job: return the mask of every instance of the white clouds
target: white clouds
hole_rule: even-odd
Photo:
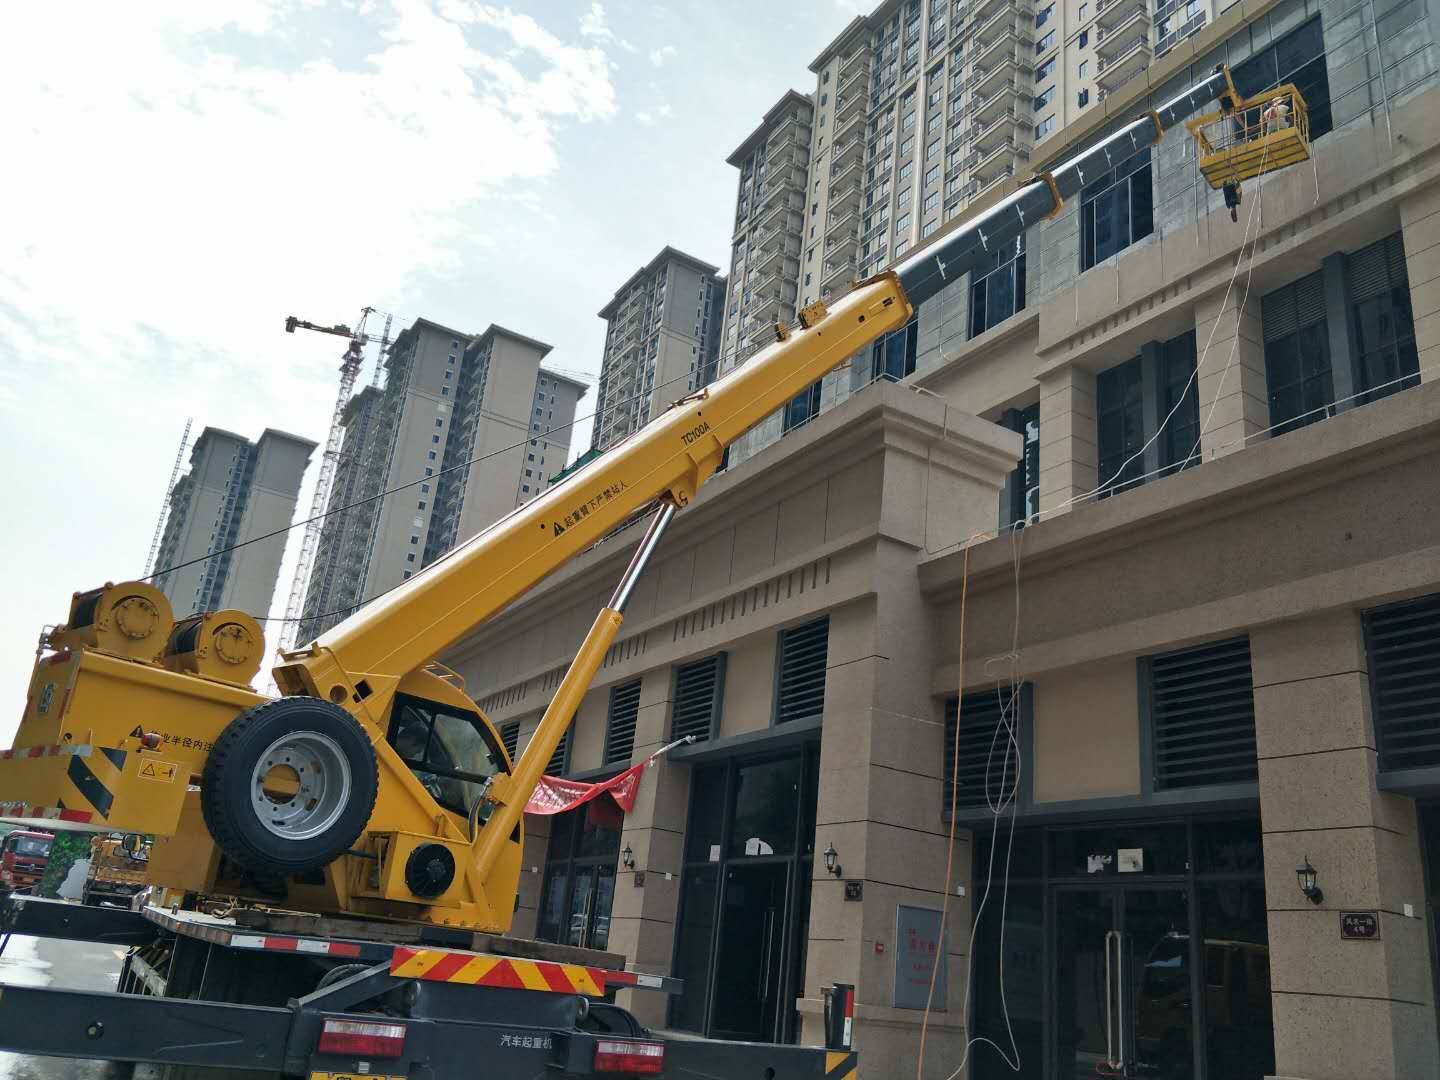
[[[590,11],[581,17],[580,30],[582,36],[592,38],[603,44],[616,45],[629,52],[635,52],[637,47],[627,40],[617,37],[609,26],[603,6],[598,2],[592,2]]]
[[[656,120],[653,114],[646,111],[640,111],[635,114],[636,120],[644,126],[651,127],[656,124]]]
[[[671,118],[673,115],[673,108],[668,104],[661,104],[656,109],[657,115],[664,118]]]
[[[525,202],[495,214],[495,205],[546,183],[560,168],[558,141],[565,126],[609,118],[617,111],[610,67],[597,37],[570,27],[564,37],[509,9],[458,0],[393,0],[340,11],[312,11],[309,0],[148,0],[144,5],[87,5],[85,34],[74,34],[75,12],[60,4],[24,4],[7,14],[7,57],[0,69],[0,145],[5,147],[5,224],[0,230],[0,460],[21,461],[26,447],[47,446],[47,472],[74,485],[76,496],[49,507],[47,576],[20,589],[23,624],[1,632],[4,701],[21,692],[15,633],[29,641],[41,622],[62,617],[69,590],[139,572],[164,477],[184,415],[253,435],[269,424],[323,440],[334,391],[334,343],[283,337],[279,320],[291,313],[321,321],[351,319],[363,303],[405,302],[423,275],[458,276],[463,250],[499,235]],[[97,452],[62,434],[122,430],[124,453]]]
[[[591,4],[590,11],[582,16],[580,24],[580,31],[582,36],[594,38],[603,43],[614,43],[616,39],[614,33],[608,26],[603,5],[597,1]]]
[[[662,66],[669,60],[674,58],[677,54],[677,50],[671,45],[666,44],[649,52],[649,58],[652,64],[658,67]]]

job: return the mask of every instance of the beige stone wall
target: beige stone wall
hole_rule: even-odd
[[[1140,794],[1139,723],[1135,660],[1123,659],[1055,673],[1036,685],[1034,693],[1033,756],[1033,790],[1036,803]]]
[[[1340,610],[1275,624],[1252,633],[1272,986],[1275,1019],[1277,1075],[1327,1080],[1360,1075],[1393,1078],[1440,1075],[1440,1066],[1420,849],[1413,799],[1376,790],[1376,746],[1368,705],[1367,662],[1358,611]],[[1377,910],[1382,928],[1379,941],[1341,941],[1338,932],[1339,911]],[[1325,898],[1317,906],[1300,894],[1293,868],[1308,859],[1317,869]]]

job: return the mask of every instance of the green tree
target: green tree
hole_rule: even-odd
[[[44,897],[55,898],[71,867],[77,859],[89,857],[92,833],[58,831],[50,851],[46,868],[38,889],[39,894]]]

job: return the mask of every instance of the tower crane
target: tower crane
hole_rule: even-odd
[[[317,481],[287,604],[279,642],[281,650],[292,648],[297,636],[307,587],[322,530],[323,520],[333,485],[343,433],[343,416],[345,408],[353,394],[363,362],[363,346],[378,341],[380,349],[376,364],[377,383],[382,359],[389,347],[393,316],[385,312],[383,330],[378,337],[366,332],[366,324],[372,315],[382,314],[372,307],[366,306],[355,328],[340,324],[325,326],[288,315],[284,324],[287,334],[302,329],[349,338],[349,342],[340,366],[341,378]]]

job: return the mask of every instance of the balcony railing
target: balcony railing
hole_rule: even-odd
[[[842,59],[839,69],[839,79],[843,80],[859,67],[869,71],[871,53],[868,44],[863,44],[858,47],[848,56]]]
[[[1202,10],[1171,33],[1157,40],[1155,52],[1156,59],[1161,57],[1181,41],[1202,29],[1206,24],[1208,14]]]
[[[1126,40],[1137,31],[1143,32],[1149,28],[1150,22],[1148,14],[1145,9],[1141,8],[1130,12],[1123,18],[1119,18],[1109,27],[1100,26],[1096,39],[1096,54],[1102,57],[1114,53],[1116,41]]]
[[[991,175],[997,162],[1008,161],[1006,168],[1013,168],[1013,159],[1017,157],[1029,159],[1029,145],[1018,143],[1014,138],[1006,138],[994,144],[989,150],[980,152],[980,157],[973,169],[983,185]]]
[[[1097,85],[1108,91],[1112,91],[1142,71],[1150,58],[1149,33],[1141,33],[1121,43],[1109,57],[1102,56],[1097,59]]]
[[[1097,0],[1096,14],[1098,23],[1102,28],[1115,26],[1124,19],[1129,17],[1136,11],[1146,11],[1148,7],[1147,0]]]
[[[1014,170],[1013,166],[1007,166],[986,180],[980,183],[976,192],[977,196],[989,190],[1014,175]]]
[[[1012,11],[1019,11],[1019,5],[1017,0],[976,0],[970,6],[971,26],[979,26],[999,7],[1005,7]]]
[[[837,281],[843,281],[853,277],[856,267],[856,262],[852,257],[836,260],[826,260],[820,282],[822,288],[833,284]]]
[[[857,213],[852,209],[848,209],[828,223],[825,232],[827,239],[843,232],[854,233],[859,220]]]
[[[866,92],[870,68],[868,63],[854,69],[850,74],[841,76],[836,92],[838,96],[848,97],[857,91],[863,96]]]
[[[1033,27],[1033,21],[1021,19],[1012,8],[1000,8],[989,15],[984,21],[979,23],[974,33],[976,48],[983,48],[1007,32],[1013,33],[1019,36],[1023,33],[1033,40],[1033,34],[1028,33]]]

